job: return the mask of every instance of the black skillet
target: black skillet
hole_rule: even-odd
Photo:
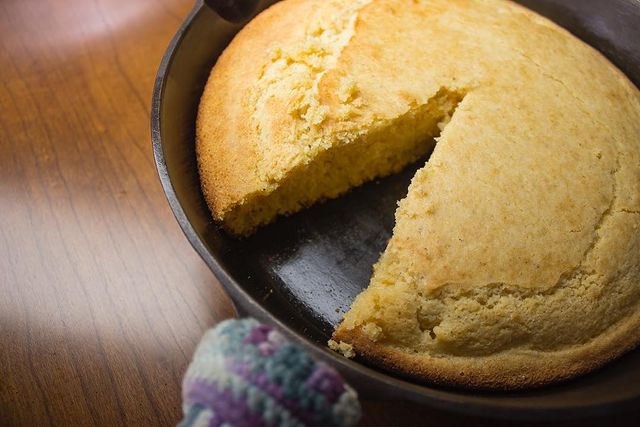
[[[410,382],[343,358],[327,350],[325,344],[332,330],[357,293],[367,285],[372,266],[385,246],[391,232],[396,201],[404,196],[410,179],[420,164],[413,165],[398,175],[367,184],[338,199],[321,204],[265,227],[249,238],[237,240],[228,236],[213,224],[199,187],[194,149],[194,126],[197,105],[211,67],[218,56],[249,16],[275,2],[270,0],[261,1],[206,0],[209,7],[199,0],[172,40],[161,63],[154,88],[151,118],[153,148],[158,172],[172,211],[188,239],[229,293],[239,311],[277,325],[314,354],[336,367],[365,398],[407,400],[449,411],[510,419],[542,420],[576,418],[610,414],[640,405],[640,349],[632,352],[596,372],[562,384],[529,391],[503,393],[457,390]],[[550,18],[601,51],[639,86],[640,80],[640,2],[636,0],[522,0],[522,4]]]

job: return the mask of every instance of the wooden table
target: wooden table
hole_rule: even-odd
[[[192,0],[3,0],[0,7],[0,425],[55,425],[146,426],[175,424],[181,417],[180,381],[194,349],[205,329],[234,313],[227,296],[183,236],[168,207],[154,169],[148,123],[152,85],[159,60],[174,31],[192,5]],[[364,425],[467,424],[470,420],[407,404],[366,402]]]

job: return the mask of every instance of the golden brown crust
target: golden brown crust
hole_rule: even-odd
[[[614,325],[610,332],[587,344],[577,348],[554,353],[525,352],[521,355],[509,353],[488,357],[465,357],[451,358],[412,354],[385,344],[374,342],[358,329],[337,328],[332,340],[351,344],[357,360],[363,360],[392,373],[430,383],[447,386],[494,390],[513,390],[538,387],[571,379],[593,371],[631,350],[640,344],[640,336],[636,333],[640,323],[640,313],[636,313],[632,318],[625,320],[622,325]]]
[[[250,96],[253,84],[259,77],[271,54],[270,48],[274,42],[282,43],[293,42],[300,37],[301,28],[299,24],[311,11],[311,5],[303,0],[290,0],[274,5],[260,14],[259,18],[252,21],[239,33],[221,55],[212,71],[200,101],[196,129],[196,147],[200,177],[204,195],[215,218],[219,220],[248,194],[258,190],[262,185],[256,172],[258,157],[252,140],[255,130],[251,128],[252,100]]]

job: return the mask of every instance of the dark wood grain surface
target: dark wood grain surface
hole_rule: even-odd
[[[153,165],[148,120],[152,86],[159,60],[173,33],[192,4],[192,0],[56,0],[38,1],[4,0],[0,4],[0,314],[0,425],[170,425],[180,418],[180,381],[194,347],[207,327],[234,314],[227,297],[184,238],[168,208]]]
[[[195,346],[206,328],[234,314],[228,298],[181,233],[170,212],[155,173],[149,137],[148,117],[154,74],[167,43],[192,4],[192,0],[5,0],[0,2],[0,424],[21,426],[116,425],[150,426],[175,424],[181,417],[180,382]],[[459,425],[486,424],[477,419],[454,417],[432,409],[391,402],[365,402],[365,417],[361,425]]]

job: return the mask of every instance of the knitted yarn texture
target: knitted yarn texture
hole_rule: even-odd
[[[215,427],[275,427],[324,426],[346,427],[355,425],[360,418],[361,410],[355,391],[345,383],[334,369],[321,362],[316,362],[303,349],[287,340],[276,330],[253,319],[224,321],[206,333],[195,352],[194,358],[186,373],[183,383],[183,408],[185,416],[180,427],[210,426]]]

